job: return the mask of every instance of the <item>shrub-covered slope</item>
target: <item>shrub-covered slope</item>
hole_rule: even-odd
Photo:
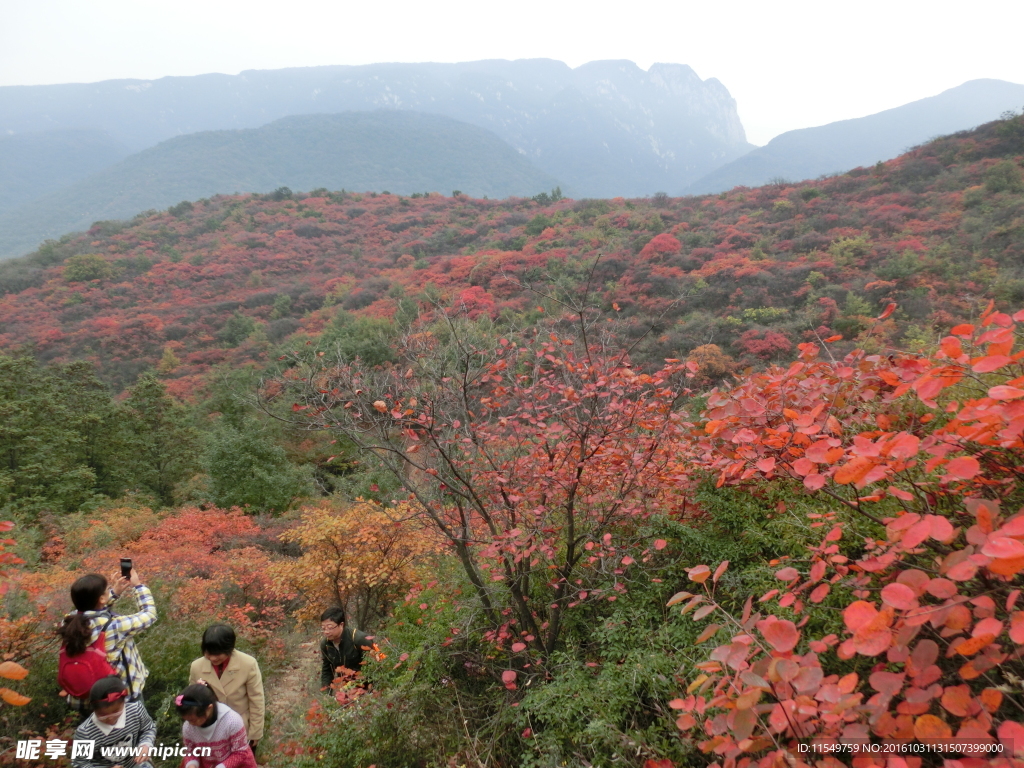
[[[127,224],[101,223],[0,267],[0,347],[30,346],[46,360],[93,359],[112,381],[123,383],[154,364],[183,392],[214,363],[266,360],[289,334],[342,328],[350,313],[403,322],[434,301],[449,302],[470,314],[527,325],[559,306],[535,291],[583,296],[598,310],[619,317],[638,341],[633,353],[641,362],[681,356],[710,342],[749,365],[790,357],[796,343],[837,334],[868,348],[925,346],[958,320],[973,317],[990,297],[1008,305],[1024,302],[1024,116],[932,142],[886,164],[817,182],[736,190],[720,196],[641,200],[479,200],[462,197],[341,194],[220,196],[134,219]],[[890,301],[900,308],[883,323],[871,320]]]

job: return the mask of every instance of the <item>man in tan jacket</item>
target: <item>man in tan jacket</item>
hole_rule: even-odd
[[[190,669],[189,684],[205,681],[215,693],[218,699],[240,715],[245,726],[250,746],[255,750],[258,742],[262,739],[264,728],[265,703],[261,672],[255,658],[235,649],[236,635],[231,627],[223,624],[216,624],[207,628],[203,635],[201,647],[203,655],[192,663]]]

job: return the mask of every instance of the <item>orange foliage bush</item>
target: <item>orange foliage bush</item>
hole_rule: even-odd
[[[760,478],[790,480],[833,501],[835,511],[810,516],[823,535],[802,563],[776,563],[779,588],[747,600],[740,616],[727,611],[715,592],[729,563],[691,568],[690,577],[700,589],[673,597],[697,618],[716,617],[698,639],[719,639],[684,696],[670,703],[680,712],[679,729],[697,734],[701,749],[723,766],[873,766],[1007,766],[1024,764],[1023,690],[1024,610],[1020,604],[1020,575],[1024,568],[1024,513],[1019,479],[1024,460],[1024,350],[1017,349],[1016,325],[1024,316],[993,312],[990,305],[979,326],[958,325],[933,356],[887,357],[856,352],[839,361],[820,359],[817,345],[803,344],[799,362],[747,377],[731,389],[711,394],[703,433],[689,446],[696,464],[717,472],[719,484],[743,484]],[[841,597],[842,632],[818,637],[807,629],[833,590]],[[871,741],[917,745],[900,755],[848,750]]]
[[[0,617],[0,675],[0,679],[21,680],[29,673],[16,662],[30,655],[33,648],[32,633],[25,631],[27,627],[35,622],[28,620],[10,620],[6,617]],[[8,580],[12,577],[8,567],[21,564],[23,561],[10,552],[6,551],[6,547],[15,543],[13,539],[0,539],[0,595],[5,595],[9,587]],[[11,706],[22,706],[28,703],[30,699],[6,687],[0,687],[0,699]],[[0,525],[0,533],[12,530],[14,526],[13,522],[3,521]]]
[[[121,557],[131,557],[142,578],[154,589],[160,611],[173,619],[229,621],[242,636],[265,637],[282,625],[291,595],[269,577],[272,556],[255,545],[262,532],[258,524],[240,510],[202,509],[190,506],[162,516],[146,508],[122,507],[101,511],[82,528],[68,536],[66,552],[53,566],[19,576],[17,582],[54,621],[67,609],[69,584],[88,571],[111,576]]]

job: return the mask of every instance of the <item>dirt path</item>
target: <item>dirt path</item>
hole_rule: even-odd
[[[259,750],[258,761],[261,765],[274,767],[291,764],[287,746],[300,740],[307,727],[305,716],[308,709],[313,702],[319,685],[319,669],[320,661],[316,639],[297,645],[288,664],[267,683],[266,692],[269,726]]]

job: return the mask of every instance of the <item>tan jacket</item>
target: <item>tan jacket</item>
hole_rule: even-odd
[[[236,649],[232,654],[223,675],[219,679],[211,663],[204,656],[195,660],[190,666],[189,683],[194,684],[201,678],[209,684],[219,700],[240,715],[245,726],[248,740],[259,741],[263,738],[265,709],[264,691],[260,669],[255,658]]]

